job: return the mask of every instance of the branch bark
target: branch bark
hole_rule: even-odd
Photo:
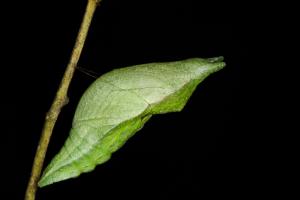
[[[36,195],[37,187],[38,180],[39,180],[43,165],[47,149],[52,133],[53,129],[58,117],[62,107],[68,103],[67,92],[75,70],[77,64],[81,54],[87,35],[93,16],[97,6],[101,0],[88,0],[85,12],[73,50],[68,64],[52,104],[46,116],[45,122],[42,131],[40,140],[38,145],[33,164],[31,174],[30,180],[29,180],[25,196],[25,200],[34,200]]]

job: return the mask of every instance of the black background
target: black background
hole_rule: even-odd
[[[157,0],[105,0],[97,10],[78,66],[100,75],[118,67],[151,62],[177,60],[194,57],[204,57],[224,56],[227,67],[206,79],[198,88],[182,112],[155,116],[106,163],[97,167],[93,172],[82,175],[78,178],[60,182],[38,190],[37,199],[138,199],[172,199],[176,197],[183,199],[195,199],[227,197],[234,198],[253,197],[265,190],[264,184],[267,178],[256,175],[262,173],[261,163],[253,158],[258,154],[255,145],[251,147],[248,127],[244,125],[243,113],[248,107],[242,103],[241,83],[242,70],[248,65],[245,61],[249,55],[247,44],[251,43],[252,34],[248,31],[250,26],[243,18],[245,10],[243,6],[230,10],[224,8],[222,4],[213,2]],[[5,116],[4,151],[5,170],[4,172],[5,194],[9,195],[9,199],[22,199],[29,179],[32,163],[45,115],[50,106],[70,55],[86,4],[86,0],[53,0],[46,2],[29,2],[24,9],[20,3],[19,13],[10,26],[14,38],[12,42],[17,48],[8,49],[13,56],[10,60],[11,65],[6,68],[8,72],[3,75],[3,80],[9,80],[12,87],[5,93],[8,100],[4,107]],[[83,92],[96,79],[77,70],[69,90],[70,102],[62,111],[55,128],[45,162],[45,166],[62,146],[68,135],[74,111]]]

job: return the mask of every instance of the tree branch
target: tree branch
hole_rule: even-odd
[[[41,172],[47,149],[52,133],[53,129],[58,117],[61,110],[63,106],[67,104],[68,100],[67,93],[69,86],[82,51],[86,38],[95,10],[97,6],[101,0],[88,0],[85,12],[73,50],[71,56],[69,63],[65,71],[64,75],[62,79],[54,100],[46,116],[45,122],[42,131],[40,140],[38,145],[33,164],[32,169],[31,176],[27,188],[25,196],[25,200],[34,200],[35,198],[37,187],[37,183],[40,177]]]

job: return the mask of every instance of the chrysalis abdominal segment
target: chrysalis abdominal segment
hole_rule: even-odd
[[[117,150],[147,122],[152,115],[173,112],[181,111],[199,83],[210,74],[226,66],[222,61],[222,57],[206,59],[197,58],[174,62],[166,63],[153,63],[140,65],[113,70],[97,79],[87,90],[82,97],[76,110],[70,134],[64,146],[51,162],[44,172],[39,184],[40,188],[52,183],[78,176],[84,172],[88,172],[94,169],[96,165],[101,164],[108,160],[113,152]]]

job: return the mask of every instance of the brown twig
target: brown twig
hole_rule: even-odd
[[[32,169],[31,176],[27,188],[25,196],[25,200],[34,200],[36,195],[37,187],[37,183],[40,177],[41,172],[47,149],[52,133],[53,129],[58,117],[61,110],[63,106],[67,104],[68,100],[67,93],[69,86],[82,51],[86,38],[95,10],[97,6],[101,0],[88,0],[84,16],[79,31],[74,48],[73,49],[70,60],[60,84],[58,89],[54,100],[49,111],[48,111],[42,131],[40,140],[38,145],[33,164]]]

